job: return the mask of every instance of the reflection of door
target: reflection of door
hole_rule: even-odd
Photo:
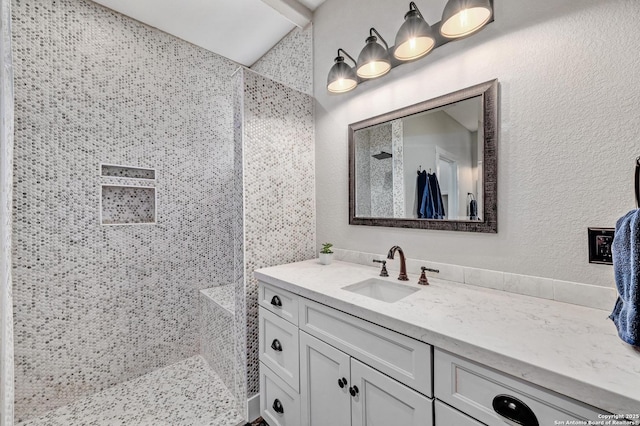
[[[454,155],[436,146],[436,173],[439,181],[441,193],[445,210],[445,219],[458,219],[458,201],[459,197],[458,182],[458,161]]]

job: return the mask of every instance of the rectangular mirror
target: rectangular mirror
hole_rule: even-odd
[[[498,81],[493,80],[424,102],[349,125],[350,224],[495,233],[497,229],[497,116]]]

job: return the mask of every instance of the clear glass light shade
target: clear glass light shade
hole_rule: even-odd
[[[335,63],[330,70],[327,81],[327,88],[330,93],[344,93],[354,89],[357,85],[357,77],[355,72],[349,65],[345,63],[342,57],[337,58]]]
[[[477,31],[489,22],[492,15],[492,10],[490,0],[449,0],[444,10],[440,32],[444,37],[451,38],[457,38],[469,35]]]
[[[377,38],[372,36],[367,39],[367,43],[360,53],[357,62],[357,75],[362,78],[367,79],[377,78],[386,74],[391,69],[391,65],[388,52],[384,47],[377,43]]]
[[[415,10],[410,10],[405,17],[405,21],[396,35],[394,56],[399,60],[405,61],[420,58],[430,52],[435,47],[435,38],[432,33],[432,29]]]

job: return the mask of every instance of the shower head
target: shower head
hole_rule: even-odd
[[[391,158],[392,156],[392,154],[382,151],[378,154],[373,155],[371,156],[379,160],[384,159]]]

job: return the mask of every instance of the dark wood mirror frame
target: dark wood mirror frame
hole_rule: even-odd
[[[498,117],[498,80],[492,80],[426,101],[361,121],[350,124],[348,128],[349,136],[349,225],[359,225],[411,228],[490,233],[497,233],[497,173]],[[483,221],[401,218],[356,217],[355,144],[355,131],[386,122],[394,120],[468,99],[482,95],[483,112],[484,116],[483,124],[484,130],[483,189],[484,205]]]

